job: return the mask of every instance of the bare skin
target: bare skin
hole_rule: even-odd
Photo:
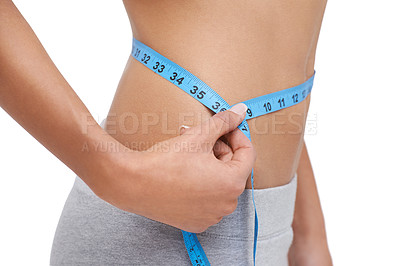
[[[291,1],[218,1],[157,1],[125,0],[124,3],[131,22],[133,35],[137,39],[191,72],[205,82],[225,99],[231,105],[235,103],[301,84],[313,74],[316,47],[325,5],[324,1],[311,0]],[[144,150],[154,143],[179,135],[178,129],[181,124],[193,126],[210,117],[214,113],[174,85],[154,74],[138,62],[130,55],[109,112],[106,130],[119,141],[133,149]],[[254,188],[265,188],[287,184],[295,174],[301,151],[305,123],[310,97],[295,106],[274,113],[249,120],[252,142],[258,155],[254,170]],[[250,177],[245,188],[251,188]],[[130,114],[135,114],[137,121],[130,118]]]
[[[197,127],[193,127],[188,133],[159,143],[167,151],[154,149],[139,152],[131,150],[122,145],[99,126],[76,94],[58,70],[29,26],[12,1],[4,0],[0,3],[0,106],[7,112],[25,129],[80,177],[101,198],[119,208],[190,232],[202,232],[236,209],[237,199],[244,189],[247,177],[254,163],[256,155],[253,146],[243,133],[236,128],[244,118],[246,107],[235,106],[231,109],[217,114]],[[230,140],[234,154],[229,160],[219,160],[213,152],[213,147],[219,137],[224,135]],[[194,149],[177,149],[174,147],[184,147],[194,143]]]
[[[206,108],[164,80],[158,79],[130,56],[107,120],[107,133],[101,129],[50,59],[30,27],[10,0],[0,1],[0,104],[16,121],[84,180],[97,195],[115,206],[188,231],[201,232],[235,209],[238,197],[245,187],[250,188],[248,177],[255,160],[255,153],[252,143],[236,128],[245,116],[228,111],[213,116]],[[206,82],[231,104],[302,83],[312,75],[316,45],[326,2],[311,1],[291,2],[259,2],[250,6],[226,1],[210,2],[175,2],[135,1],[125,0],[125,4],[131,21],[133,32],[138,39],[189,70]],[[305,119],[309,103],[308,99],[302,103],[269,116],[264,116],[250,121],[253,143],[259,153],[255,169],[256,189],[286,184],[297,169],[298,161],[310,168],[308,157],[301,155]],[[310,185],[310,176],[299,173],[299,185],[294,225],[295,241],[291,250],[292,262],[298,265],[324,265],[308,263],[297,258],[304,257],[305,248],[315,248],[326,241],[324,225],[321,221],[322,213],[320,208],[309,208],[310,204],[319,203],[315,186],[301,185],[305,181]],[[147,124],[149,132],[126,133],[134,123],[123,119],[124,132],[117,122],[131,112],[138,114],[167,113],[169,118],[166,128],[174,130],[167,133],[160,123],[143,122],[143,118],[139,116],[139,130]],[[221,149],[185,150],[162,152],[146,149],[157,142],[157,146],[175,147],[194,143],[199,145],[221,143]],[[144,140],[139,152],[123,147]],[[177,130],[182,123],[193,127],[180,136]],[[229,148],[218,139],[222,134],[231,143]],[[325,252],[318,253],[328,262],[329,252],[326,245]],[[105,152],[96,150],[99,145],[113,147]],[[191,114],[183,121],[176,117],[185,112]],[[203,129],[208,127],[212,134],[205,134]],[[307,241],[307,246],[298,244],[302,239]],[[198,211],[195,220],[191,209]],[[264,134],[266,123],[271,128]],[[273,133],[273,121],[278,124]],[[315,196],[306,198],[310,192]]]
[[[328,266],[332,265],[332,261],[327,242],[324,219],[320,203],[315,180],[311,164],[305,144],[304,145],[301,154],[300,160],[297,172],[298,176],[298,184],[294,217],[293,225],[294,237],[292,245],[289,252],[289,260],[290,266]]]
[[[313,74],[316,49],[326,2],[316,0],[286,1],[159,1],[123,0],[131,23],[132,33],[137,39],[191,72],[204,81],[231,104],[301,84]],[[292,107],[264,116],[249,120],[252,142],[257,152],[257,158],[254,169],[254,185],[256,189],[278,186],[288,183],[297,170],[298,176],[298,186],[295,215],[293,224],[294,232],[294,240],[289,256],[291,265],[331,265],[332,261],[327,244],[324,221],[310,162],[303,139],[304,129],[310,98],[309,96],[305,101]],[[145,150],[155,142],[163,141],[179,134],[179,125],[195,126],[212,115],[212,112],[174,85],[156,75],[129,56],[107,119],[107,131],[123,144],[133,149]],[[250,175],[245,188],[251,188]],[[131,113],[137,120],[129,119]]]

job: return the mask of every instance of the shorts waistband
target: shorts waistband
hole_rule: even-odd
[[[254,198],[256,206],[258,218],[258,239],[260,240],[272,237],[291,229],[293,219],[297,186],[297,174],[295,174],[289,183],[284,185],[270,188],[260,189],[254,189]],[[238,199],[237,209],[229,215],[225,216],[219,223],[212,226],[198,235],[211,235],[241,240],[247,240],[252,241],[254,232],[254,218],[255,214],[252,199],[252,189],[245,189]],[[77,176],[74,186],[85,193],[95,195],[93,191]],[[104,128],[105,119],[101,122],[101,126]]]
[[[297,175],[295,175],[289,183],[281,186],[263,189],[254,189],[254,196],[258,217],[258,240],[267,239],[291,229],[293,219],[297,185]],[[252,196],[251,189],[245,189],[239,197],[236,210],[231,214],[224,217],[219,223],[212,226],[198,235],[213,235],[219,237],[224,237],[232,239],[252,241],[254,232],[254,208],[252,202]],[[83,192],[97,197],[91,189],[77,176],[74,184],[75,188]]]
[[[297,173],[288,184],[276,187],[261,189],[254,189],[254,197],[258,218],[258,240],[267,239],[285,232],[291,229],[293,219],[295,202],[297,185]],[[231,214],[225,217],[217,224],[210,227],[204,232],[199,234],[223,236],[240,240],[247,240],[252,241],[254,232],[254,218],[255,214],[252,202],[252,196],[251,189],[245,189],[238,199],[238,204],[236,210]]]

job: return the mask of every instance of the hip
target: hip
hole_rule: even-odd
[[[75,182],[66,202],[55,235],[51,255],[51,265],[157,265],[162,263],[169,265],[190,265],[180,229],[131,213],[119,209],[97,197],[85,183],[77,176]],[[295,175],[288,184],[273,188],[255,190],[254,198],[256,202],[259,221],[259,231],[256,260],[257,264],[278,266],[287,265],[287,254],[293,238],[292,224],[296,193],[297,178]],[[254,213],[251,190],[246,188],[238,200],[238,206],[233,213],[225,217],[217,224],[210,227],[204,232],[196,234],[210,261],[211,265],[252,265],[252,254],[254,223]]]

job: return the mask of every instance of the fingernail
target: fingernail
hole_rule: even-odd
[[[247,110],[248,108],[244,103],[241,103],[237,104],[230,108],[229,111],[231,111],[239,115],[243,115]]]
[[[185,129],[189,128],[189,126],[183,125],[181,125],[180,128],[185,128]]]

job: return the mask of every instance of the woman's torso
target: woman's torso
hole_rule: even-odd
[[[215,1],[202,0],[196,1],[182,1],[123,0],[131,23],[133,36],[140,41],[189,71],[209,85],[231,105],[246,100],[301,84],[313,75],[315,51],[326,2],[315,0],[229,1],[225,0]],[[119,141],[132,149],[141,150],[147,149],[155,143],[179,135],[179,125],[194,126],[213,115],[211,111],[177,87],[147,69],[130,55],[107,118],[106,130]],[[305,123],[310,97],[294,106],[263,116],[248,120],[252,141],[257,153],[257,159],[254,168],[254,188],[264,188],[287,184],[295,173],[301,149]],[[245,188],[251,188],[250,178]]]

